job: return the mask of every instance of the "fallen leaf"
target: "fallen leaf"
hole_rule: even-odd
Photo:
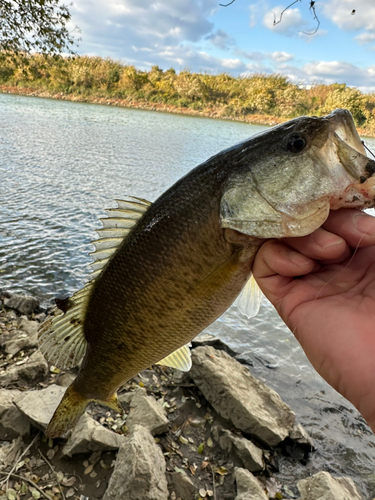
[[[204,445],[205,447],[204,443],[202,443],[198,446],[197,450],[199,454],[202,454],[204,450]]]
[[[8,488],[6,492],[6,496],[8,500],[16,500],[17,498],[17,492],[12,488]]]
[[[70,498],[70,497],[74,496],[75,492],[74,488],[70,488],[66,493],[66,498]]]
[[[61,472],[57,472],[56,477],[57,482],[59,483],[63,482],[64,478],[64,473],[60,471]]]
[[[196,475],[195,474],[197,467],[194,463],[193,465],[191,465],[190,464],[189,469],[192,475]]]
[[[91,464],[95,464],[98,463],[101,457],[101,453],[103,453],[99,450],[100,451],[96,451],[89,457],[89,461]]]
[[[28,485],[24,482],[23,481],[20,489],[20,493],[24,495],[25,494],[28,492]]]
[[[223,476],[223,475],[227,475],[229,473],[227,469],[224,467],[222,466],[215,470],[216,473]]]
[[[93,471],[94,467],[94,464],[90,464],[84,471],[85,476],[86,475],[89,474]]]
[[[65,477],[64,478],[62,482],[63,485],[67,487],[72,487],[76,480],[76,477],[73,476],[69,478]]]
[[[41,496],[41,493],[37,490],[34,488],[30,487],[29,489],[32,495],[32,498],[35,500],[39,500]]]
[[[23,460],[19,462],[18,462],[15,469],[17,471],[25,465],[25,461]]]

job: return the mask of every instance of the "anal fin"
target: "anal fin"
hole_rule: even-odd
[[[189,371],[192,365],[191,356],[189,345],[185,345],[178,349],[169,355],[165,358],[155,364],[167,366],[178,369],[185,372]]]

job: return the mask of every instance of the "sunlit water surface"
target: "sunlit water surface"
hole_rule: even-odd
[[[0,94],[0,288],[34,295],[45,301],[74,292],[83,285],[89,273],[90,252],[93,248],[89,241],[95,239],[95,229],[100,227],[99,218],[104,216],[103,208],[114,206],[114,199],[133,195],[153,200],[190,169],[219,151],[266,128],[247,124],[51,100]],[[233,306],[207,330],[223,340],[252,363],[251,372],[278,391],[284,400],[291,405],[299,420],[314,438],[317,450],[312,454],[307,466],[288,460],[281,460],[279,476],[281,482],[293,486],[297,480],[321,470],[352,477],[366,499],[375,497],[375,439],[356,410],[332,389],[315,373],[297,342],[269,303],[263,303],[259,316],[249,321]],[[368,139],[366,144],[375,150],[375,140]]]

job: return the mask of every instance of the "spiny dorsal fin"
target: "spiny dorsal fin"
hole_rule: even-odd
[[[259,310],[261,301],[263,294],[261,290],[255,280],[252,274],[234,303],[240,310],[242,314],[246,315],[249,318],[256,316]]]
[[[96,261],[90,266],[94,269],[90,279],[95,279],[105,266],[126,237],[132,228],[148,209],[151,205],[151,203],[143,199],[132,196],[130,200],[115,200],[117,203],[117,208],[106,209],[108,217],[101,219],[104,228],[98,230],[99,239],[92,242],[95,246],[96,250],[90,254]]]
[[[189,345],[185,345],[172,353],[162,360],[155,364],[167,366],[178,369],[182,371],[189,371],[192,365],[190,349],[189,350]]]
[[[81,360],[85,353],[87,344],[84,334],[83,327],[88,299],[93,282],[100,273],[136,223],[149,208],[152,203],[132,196],[131,200],[116,200],[118,208],[105,210],[110,214],[108,218],[101,219],[104,227],[98,231],[99,239],[93,242],[97,250],[91,254],[95,260],[91,265],[93,270],[90,277],[91,281],[70,298],[56,301],[57,306],[54,310],[54,316],[49,318],[44,322],[39,331],[39,346],[46,359],[53,365],[63,368],[68,369],[78,364]]]

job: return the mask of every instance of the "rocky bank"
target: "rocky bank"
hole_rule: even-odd
[[[237,361],[229,348],[216,339],[200,336],[193,343],[193,367],[187,374],[160,366],[145,370],[125,385],[118,394],[125,413],[121,415],[93,403],[65,439],[46,439],[43,433],[65,390],[76,374],[74,370],[63,372],[47,363],[37,347],[37,330],[46,313],[35,298],[0,293],[0,500],[36,499],[171,500],[223,499],[248,500],[286,499],[315,500],[361,500],[353,480],[343,477],[334,477],[323,471],[312,476],[307,471],[301,475],[301,470],[308,462],[309,454],[314,452],[314,445],[307,433],[296,420],[292,409],[285,404],[277,393],[252,376],[247,367]],[[291,485],[280,484],[276,477],[280,456],[288,456],[298,467],[298,479]]]

